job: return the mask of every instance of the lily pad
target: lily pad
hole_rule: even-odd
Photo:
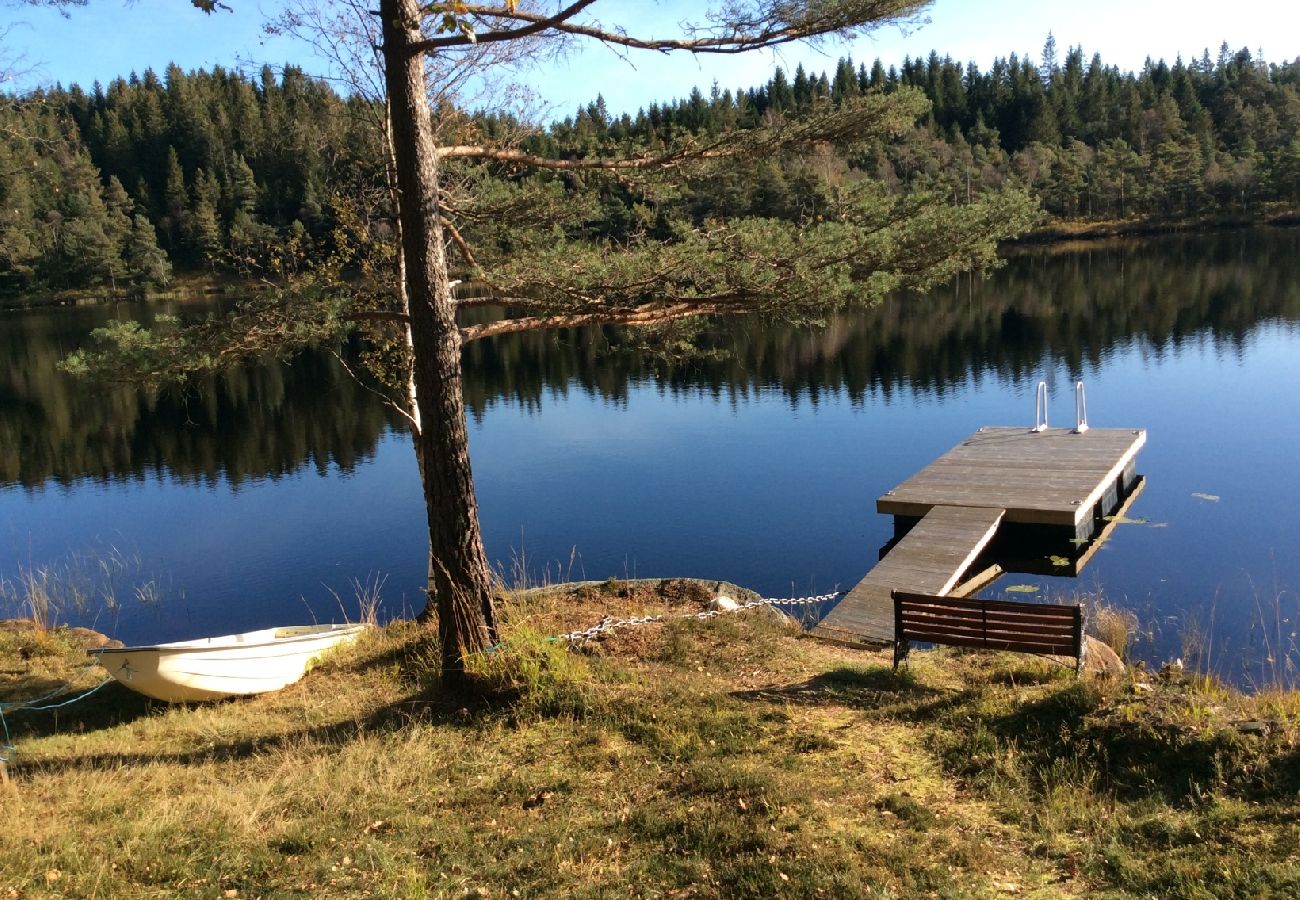
[[[1008,593],[1037,593],[1040,589],[1037,585],[1027,584],[1017,584],[1008,586],[1003,590]]]
[[[1199,499],[1212,502],[1216,502],[1221,499],[1219,495],[1210,494],[1202,492],[1193,492],[1192,496]]]
[[[1069,558],[1058,555],[1050,555],[1049,560],[1052,565],[1058,567],[1064,567],[1070,564]]]

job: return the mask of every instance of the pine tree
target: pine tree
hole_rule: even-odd
[[[165,177],[163,195],[162,221],[169,250],[175,257],[183,246],[186,213],[189,201],[189,194],[177,152],[174,146],[168,145],[166,150]]]
[[[133,220],[131,232],[124,250],[124,255],[132,280],[142,288],[164,288],[170,283],[172,276],[172,269],[166,255],[158,246],[155,229],[144,215],[136,215]]]
[[[186,219],[186,238],[191,258],[214,269],[221,244],[221,231],[217,216],[218,189],[214,179],[201,168],[195,172],[192,206]]]

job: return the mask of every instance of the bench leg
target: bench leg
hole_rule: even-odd
[[[907,657],[911,643],[905,639],[894,643],[893,662],[893,670],[897,671],[899,664]]]

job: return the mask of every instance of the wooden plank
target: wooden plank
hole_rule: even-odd
[[[907,591],[900,591],[896,594],[905,606],[935,603],[945,608],[954,608],[972,610],[1000,610],[1014,613],[1032,611],[1032,614],[1065,618],[1072,618],[1076,607],[1066,605],[1030,603],[1011,601],[983,600],[942,596],[938,598],[917,592]]]
[[[922,623],[908,620],[904,618],[902,622],[903,634],[908,638],[924,639],[921,635],[948,635],[976,638],[1019,639],[1057,643],[1062,642],[1073,643],[1073,629],[1043,633],[1037,633],[1031,629],[987,629],[968,624],[955,627],[951,624],[942,622]]]
[[[941,641],[928,641],[918,636],[917,643],[939,643],[966,648],[1057,655],[1075,656],[1075,646],[1072,642],[1054,643],[1019,641],[1003,641],[962,638],[946,638]]]
[[[941,627],[959,629],[974,629],[980,631],[1011,631],[1047,635],[1072,634],[1074,629],[1073,622],[1055,622],[1049,623],[1026,621],[983,621],[972,618],[956,618],[933,614],[919,614],[902,610],[901,615],[903,623],[907,626]]]
[[[1006,509],[1005,521],[1054,525],[1078,525],[1130,465],[1147,438],[1144,431],[1129,429],[1093,429],[1078,435],[1067,429],[1052,429],[1039,433],[1013,428],[984,428],[877,500],[879,513],[918,518],[935,506],[962,506]]]
[[[1069,627],[1073,621],[1073,616],[1023,614],[996,610],[982,611],[962,609],[946,609],[936,606],[903,605],[902,612],[907,617],[937,617],[945,620],[1000,624],[1011,622],[1024,622],[1045,627]]]
[[[936,643],[944,643],[948,637],[957,637],[975,640],[1019,640],[1033,642],[1074,645],[1074,629],[1063,632],[1040,634],[1021,629],[1005,630],[984,629],[972,626],[955,628],[941,623],[929,624],[908,623],[905,619],[900,626],[905,639],[925,641],[933,639]]]
[[[895,630],[903,653],[896,651],[895,665],[905,652],[908,641],[965,647],[1080,656],[1083,650],[1082,637],[1083,619],[1080,607],[999,601],[977,601],[896,591],[892,594],[895,612]],[[986,617],[995,615],[1005,621],[989,622]],[[1015,621],[1018,615],[1033,621]]]
[[[894,619],[891,591],[897,589],[943,594],[951,590],[996,532],[1003,515],[1001,508],[937,507],[918,523],[856,587],[812,630],[812,634],[838,640],[848,631],[863,642],[888,643],[894,640]]]

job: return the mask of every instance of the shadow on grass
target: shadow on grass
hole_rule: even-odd
[[[128,689],[114,682],[102,686],[92,695],[65,707],[50,709],[17,709],[5,711],[11,737],[15,740],[41,738],[63,733],[82,734],[124,725],[149,714],[151,707],[162,705]],[[65,696],[56,696],[37,706],[56,704],[68,701],[77,695],[78,691],[71,691]],[[43,693],[56,689],[65,682],[51,682]],[[26,696],[39,697],[40,693],[25,693]]]
[[[8,765],[12,774],[90,770],[160,763],[191,765],[236,760],[308,741],[338,747],[362,734],[400,730],[415,724],[475,728],[491,722],[509,721],[513,698],[482,681],[472,681],[454,693],[443,689],[436,676],[426,682],[413,684],[403,698],[320,726],[272,731],[292,714],[284,710],[255,708],[281,694],[231,698],[198,704],[169,704],[154,700],[111,682],[88,698],[57,710],[16,710],[5,713],[10,733],[20,752]],[[249,704],[249,718],[267,718],[266,731],[252,727],[227,740],[217,740],[190,750],[150,752],[87,752],[68,758],[28,760],[21,751],[21,742],[61,734],[82,734],[119,727],[142,719],[197,707],[229,706]],[[360,659],[331,664],[306,676],[309,680],[287,687],[285,691],[321,691],[331,669],[354,675],[426,658],[405,645]]]
[[[731,696],[741,700],[778,702],[818,706],[842,706],[860,709],[871,709],[909,704],[940,694],[936,689],[921,684],[906,670],[896,672],[888,666],[875,666],[867,668],[842,667],[819,674],[801,683],[786,686],[733,692]]]

